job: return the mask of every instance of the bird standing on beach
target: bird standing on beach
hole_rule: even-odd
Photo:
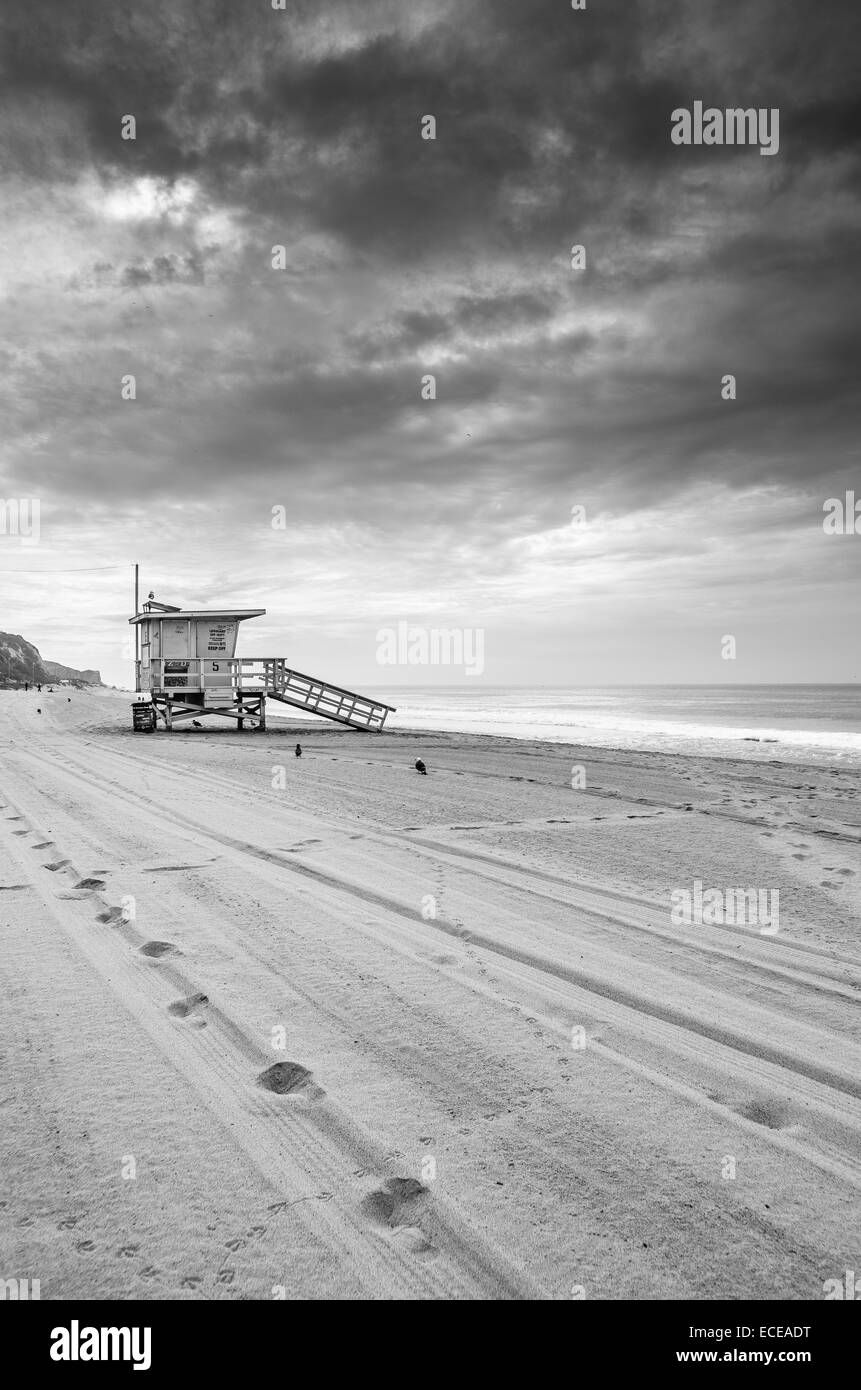
[[[203,727],[201,723],[200,722],[196,720],[192,720],[193,727],[197,728],[201,728]]]
[[[419,773],[423,775],[427,775],[427,771],[426,766],[422,760],[418,759],[415,764],[415,768]]]
[[[295,756],[300,759],[302,755],[302,750],[301,746],[298,742],[295,746]]]

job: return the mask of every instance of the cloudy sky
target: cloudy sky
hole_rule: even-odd
[[[143,591],[182,605],[266,606],[268,615],[245,628],[243,652],[287,656],[297,668],[348,684],[462,679],[458,671],[379,667],[376,633],[399,622],[486,630],[486,683],[861,680],[861,535],[825,535],[822,503],[861,486],[858,445],[861,218],[861,9],[856,0],[589,0],[585,12],[556,0],[291,0],[281,12],[267,0],[10,0],[3,6],[0,90],[0,491],[41,501],[40,542],[0,535],[0,628],[29,637],[48,658],[101,669],[107,681],[129,684],[126,639],[134,560],[141,562]],[[780,109],[780,151],[672,144],[671,112],[694,104]],[[722,400],[721,378],[736,375],[737,400]],[[586,270],[571,269],[572,245],[586,247]],[[724,635],[736,636],[736,661],[720,658]],[[136,400],[121,399],[123,375],[136,377]],[[424,375],[436,377],[436,400],[421,399]],[[422,140],[423,116],[436,118],[436,140]],[[135,116],[136,140],[121,139],[124,116]]]

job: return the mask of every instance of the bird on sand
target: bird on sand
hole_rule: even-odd
[[[302,750],[301,746],[298,742],[295,746],[295,756],[299,759],[302,755]]]
[[[418,759],[415,764],[415,768],[419,773],[423,775],[427,775],[427,771],[426,766],[422,760]]]
[[[198,721],[193,719],[192,723],[194,728],[202,728],[202,724]]]

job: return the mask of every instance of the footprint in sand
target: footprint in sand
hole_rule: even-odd
[[[382,1187],[370,1193],[362,1200],[361,1207],[365,1216],[375,1224],[389,1230],[403,1244],[415,1254],[430,1254],[434,1249],[432,1242],[422,1229],[419,1220],[428,1203],[429,1195],[428,1189],[415,1179],[406,1177],[396,1177],[387,1180]]]
[[[181,1287],[194,1290],[198,1288],[202,1282],[202,1276],[184,1276],[181,1280]]]
[[[12,832],[13,835],[18,836],[25,836],[32,832],[28,830],[17,830]]]
[[[719,1104],[726,1106],[741,1116],[765,1127],[774,1130],[787,1128],[791,1121],[789,1107],[784,1103],[767,1096],[750,1098],[740,1101],[729,1099],[719,1094],[711,1094],[709,1098]]]
[[[803,861],[809,860],[812,857],[808,854],[806,854],[799,852],[795,852],[797,853],[793,853],[791,857],[796,860]]]
[[[786,1128],[789,1111],[786,1105],[778,1101],[765,1097],[760,1099],[755,1098],[733,1108],[741,1115],[748,1119],[771,1129],[779,1129]]]
[[[53,863],[44,864],[42,867],[51,872],[56,872],[68,866],[70,862],[67,858]]]
[[[232,1283],[235,1276],[235,1269],[225,1268],[227,1269],[220,1270],[217,1275],[217,1282],[223,1285],[228,1285]]]
[[[118,1249],[116,1253],[123,1257],[130,1258],[134,1256],[139,1251],[140,1247],[138,1244],[128,1244]]]
[[[161,941],[152,941],[146,943],[140,947],[140,952],[145,955],[152,958],[159,958],[167,954],[174,952],[179,953],[179,948],[172,943]]]
[[[105,924],[117,924],[123,921],[123,912],[121,908],[117,907],[112,907],[106,911],[98,914],[96,920]]]
[[[30,847],[36,850],[40,850],[45,848],[54,847],[54,842],[48,841],[40,842]]]
[[[257,1076],[257,1084],[264,1089],[279,1095],[301,1094],[310,1099],[320,1099],[326,1094],[314,1081],[312,1073],[300,1064],[287,1061],[274,1064]]]
[[[106,885],[103,879],[92,877],[80,879],[73,887],[73,891],[95,891],[103,889]]]
[[[75,1243],[75,1249],[81,1252],[89,1252],[95,1249],[95,1243],[90,1240],[84,1240]]]
[[[202,993],[195,993],[172,1003],[168,1007],[168,1012],[177,1018],[186,1019],[195,1015],[204,1006],[208,1004],[208,997]],[[194,1019],[198,1024],[203,1025],[203,1019]]]

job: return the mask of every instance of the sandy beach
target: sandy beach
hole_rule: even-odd
[[[0,691],[0,1049],[0,1242],[4,1274],[41,1280],[41,1298],[369,1299],[819,1299],[825,1281],[861,1267],[858,1192],[861,1181],[861,795],[853,770],[594,749],[449,733],[379,734],[272,719],[265,735],[218,728],[132,735],[128,694]],[[670,895],[694,885],[779,889],[780,930],[673,922]]]

